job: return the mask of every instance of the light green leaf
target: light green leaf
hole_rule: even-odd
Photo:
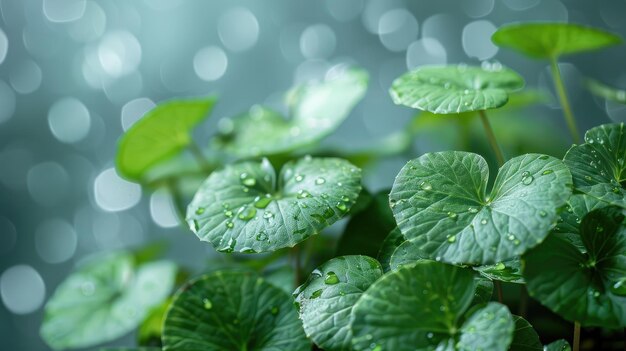
[[[509,349],[509,351],[543,351],[543,346],[539,338],[539,336],[530,323],[523,318],[519,316],[514,315],[513,318],[515,324],[515,328],[513,340]]]
[[[378,262],[371,257],[360,256],[341,256],[330,260],[314,270],[306,282],[295,291],[296,301],[306,334],[312,339],[315,344],[328,351],[338,351],[351,350],[352,333],[349,327],[350,315],[353,306],[365,290],[383,275],[382,268]]]
[[[48,345],[55,349],[88,347],[118,338],[135,329],[146,316],[149,310],[163,302],[168,296],[173,287],[177,270],[175,265],[168,261],[161,261],[144,264],[138,267],[134,266],[132,254],[125,252],[117,252],[94,257],[83,265],[60,285],[46,305],[44,319],[41,330],[42,337]]]
[[[523,78],[510,69],[499,67],[489,69],[462,65],[453,66],[425,66],[404,74],[393,82],[390,93],[395,103],[439,114],[454,114],[464,112],[499,108],[508,102],[508,93],[522,88],[524,84]]]
[[[588,80],[586,85],[590,92],[595,95],[611,101],[617,102],[622,104],[626,104],[626,90],[614,88],[595,80]]]
[[[505,306],[495,303],[491,303],[474,311],[463,324],[462,317],[468,309],[473,299],[476,281],[471,270],[430,261],[406,266],[387,274],[370,286],[357,302],[352,311],[352,328],[354,335],[353,344],[355,350],[392,350],[396,351],[433,350],[437,348],[443,350],[473,350],[481,348],[487,350],[507,350],[513,336],[514,325],[512,317]]]
[[[580,228],[581,241],[584,246],[584,251],[559,236],[551,235],[539,246],[531,250],[523,257],[525,278],[529,294],[554,312],[571,321],[578,321],[585,326],[602,326],[612,328],[626,325],[626,225],[622,211],[618,207],[610,206],[590,212],[582,221]]]
[[[623,43],[619,36],[600,29],[569,23],[520,23],[502,26],[492,35],[492,40],[496,45],[513,49],[533,58],[556,58],[562,55],[571,54],[595,50]]]
[[[245,162],[229,165],[223,169],[212,173],[198,190],[187,210],[187,219],[191,228],[201,240],[210,242],[218,251],[252,253],[271,251],[286,247],[291,247],[335,222],[344,216],[355,202],[361,189],[361,171],[344,160],[333,158],[316,158],[306,157],[297,161],[290,162],[283,166],[277,180],[273,166],[265,159],[261,162]]]
[[[588,196],[608,204],[620,206],[626,208],[626,191],[624,187],[626,183],[626,129],[623,122],[619,124],[606,124],[588,130],[585,135],[585,144],[573,146],[564,157],[564,161],[571,171],[575,189]]]
[[[219,271],[202,277],[187,284],[177,294],[165,320],[163,336],[163,351],[201,350],[206,351],[238,350],[257,351],[267,351],[284,350],[303,351],[310,350],[310,344],[305,335],[289,295],[253,274],[248,272],[226,271]]]
[[[383,268],[384,272],[388,272],[391,268],[391,261],[393,254],[398,247],[405,241],[404,237],[397,226],[389,233],[381,245],[377,258]]]
[[[140,345],[160,345],[161,341],[162,331],[165,315],[171,303],[171,298],[168,298],[163,302],[150,310],[145,318],[141,323],[137,332],[137,338]]]
[[[543,351],[571,351],[571,347],[567,341],[562,339],[561,339],[544,346]]]
[[[222,128],[220,133],[214,140],[215,146],[241,157],[278,154],[295,150],[299,148],[313,144],[333,132],[345,119],[353,108],[363,97],[366,91],[368,83],[368,75],[363,69],[351,68],[343,71],[320,84],[309,84],[293,90],[289,100],[290,118],[286,119],[278,113],[262,106],[253,106],[249,112],[231,119],[225,119],[221,121]]]
[[[571,195],[571,174],[561,160],[546,155],[528,154],[511,159],[499,171],[491,191],[487,193],[488,169],[485,160],[478,154],[450,151],[446,152],[429,153],[407,163],[397,176],[390,195],[390,202],[397,223],[404,236],[418,246],[418,256],[447,262],[474,265],[487,265],[509,260],[542,242],[549,232],[556,224],[559,209]]]
[[[173,157],[179,153],[192,142],[190,131],[205,118],[216,102],[215,98],[211,98],[168,101],[159,105],[149,112],[140,120],[133,125],[122,137],[119,142],[116,158],[116,167],[121,176],[134,181],[142,181],[145,173],[157,164]]]
[[[496,280],[511,283],[525,284],[523,279],[519,259],[515,259],[507,261],[501,262],[491,265],[479,266],[473,268],[477,271],[483,276],[491,280]]]

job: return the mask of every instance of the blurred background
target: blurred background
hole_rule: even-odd
[[[155,239],[170,242],[169,256],[189,268],[201,269],[215,250],[180,227],[167,194],[147,191],[118,177],[113,164],[117,139],[129,126],[160,101],[177,97],[217,94],[220,99],[210,119],[197,130],[197,142],[206,145],[221,117],[236,115],[259,103],[280,109],[283,93],[294,84],[321,79],[332,66],[345,63],[361,66],[371,74],[368,93],[344,124],[324,143],[350,149],[360,149],[404,127],[416,115],[413,110],[393,105],[387,91],[393,79],[408,69],[425,64],[500,62],[524,75],[528,87],[544,90],[550,98],[553,88],[546,61],[528,59],[512,51],[498,49],[489,39],[498,26],[509,22],[534,20],[575,22],[604,28],[626,37],[626,1],[542,0],[466,0],[462,1],[358,0],[185,1],[179,0],[0,0],[0,337],[3,350],[48,350],[39,336],[43,304],[80,259],[93,252],[139,246]],[[561,67],[581,130],[601,123],[626,120],[626,107],[592,97],[580,82],[589,76],[619,88],[626,88],[626,45],[600,52],[564,58]],[[569,143],[556,98],[523,112],[521,131],[537,122],[550,126],[543,134],[562,151]],[[364,184],[373,191],[388,188],[408,157],[399,155],[382,161],[368,172]],[[435,137],[414,140],[415,155],[441,149]],[[134,345],[133,335],[113,344]]]

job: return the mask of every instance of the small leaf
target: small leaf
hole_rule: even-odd
[[[171,303],[171,299],[168,299],[163,302],[149,311],[145,319],[141,323],[137,332],[137,336],[139,345],[161,345],[161,340],[164,317]]]
[[[387,274],[370,286],[357,302],[352,311],[352,329],[354,334],[353,345],[355,350],[392,350],[397,351],[447,349],[462,349],[507,350],[513,336],[514,325],[512,317],[506,307],[497,303],[490,303],[472,313],[463,324],[461,317],[467,312],[474,297],[475,283],[474,275],[471,270],[430,261],[406,266]]]
[[[366,256],[341,256],[330,260],[314,270],[308,280],[294,292],[305,332],[316,344],[325,350],[332,351],[351,350],[352,333],[349,327],[350,315],[353,306],[365,290],[383,274],[382,268],[376,260]]]
[[[361,189],[361,171],[346,161],[334,158],[304,158],[284,165],[277,181],[273,167],[266,159],[261,162],[246,162],[229,165],[223,169],[212,173],[198,190],[187,210],[187,219],[191,228],[201,240],[210,242],[218,251],[231,252],[254,253],[272,251],[286,247],[291,247],[335,222],[347,214],[357,198]]]
[[[545,346],[544,345],[543,351],[571,351],[571,347],[567,341],[562,339],[555,341]]]
[[[397,226],[389,233],[381,245],[377,258],[381,264],[385,273],[392,269],[391,268],[391,261],[393,254],[398,247],[405,241],[404,237]]]
[[[479,276],[475,276],[476,286],[475,294],[471,304],[472,306],[485,304],[491,301],[491,299],[493,292],[494,285],[492,281],[483,277]]]
[[[588,80],[586,85],[590,92],[595,95],[611,101],[617,102],[622,104],[626,104],[626,90],[613,88],[598,81],[594,80]]]
[[[606,124],[588,130],[585,135],[585,144],[572,146],[565,156],[564,161],[571,171],[575,189],[580,192],[607,204],[620,206],[626,208],[626,191],[624,187],[626,183],[626,129],[623,122],[619,124]]]
[[[556,58],[562,55],[571,54],[595,50],[623,43],[619,36],[600,29],[569,23],[521,23],[502,26],[493,34],[492,40],[496,45],[513,49],[533,58]]]
[[[509,349],[509,351],[543,351],[544,349],[542,344],[539,338],[539,336],[530,323],[523,318],[519,316],[514,315],[513,318],[515,324],[515,328],[513,340]]]
[[[221,132],[214,140],[215,146],[241,157],[266,155],[271,155],[288,152],[314,143],[332,133],[345,119],[353,108],[363,97],[366,91],[368,83],[368,74],[363,70],[351,67],[319,84],[309,84],[294,90],[289,101],[291,115],[288,120],[278,113],[262,106],[253,106],[249,112],[231,119],[221,120]]]
[[[76,348],[88,347],[118,338],[136,328],[146,316],[149,310],[166,300],[174,284],[177,266],[168,261],[161,261],[144,264],[138,267],[134,267],[132,255],[124,251],[94,257],[83,265],[60,285],[46,305],[44,319],[41,330],[41,334],[46,343],[55,349]]]
[[[191,140],[190,131],[205,118],[216,102],[216,98],[206,98],[204,99],[176,100],[161,104],[150,111],[140,120],[131,127],[122,137],[119,142],[116,158],[116,167],[120,175],[130,180],[137,181],[142,181],[146,172],[159,163],[174,157],[190,144]]]
[[[584,252],[570,242],[556,235],[551,235],[540,245],[523,256],[525,278],[529,294],[554,312],[571,321],[578,321],[585,326],[601,326],[611,328],[619,326],[626,326],[626,256],[626,224],[621,210],[613,205],[590,212],[582,221],[580,228],[580,240],[584,248]]]
[[[226,271],[219,271],[190,282],[177,293],[164,323],[163,340],[163,351],[203,350],[208,351],[237,350],[260,351],[280,350],[310,351],[310,344],[306,338],[289,295],[253,274],[248,272]]]
[[[556,224],[559,208],[564,205],[571,193],[571,175],[566,166],[559,160],[546,155],[528,154],[511,159],[499,171],[492,190],[487,194],[488,170],[485,160],[477,154],[451,151],[426,154],[406,164],[397,177],[390,195],[390,201],[397,223],[405,238],[412,241],[418,248],[417,256],[447,262],[474,265],[487,265],[509,260],[542,242],[549,232]]]
[[[508,100],[508,93],[522,88],[524,84],[523,78],[510,69],[499,67],[491,69],[461,65],[455,66],[426,66],[404,74],[393,82],[390,93],[395,103],[439,114],[449,114],[498,108],[504,105]]]
[[[501,262],[491,265],[479,266],[473,268],[477,271],[483,276],[491,280],[496,280],[511,283],[523,284],[525,283],[523,279],[519,259],[515,259],[507,261]]]

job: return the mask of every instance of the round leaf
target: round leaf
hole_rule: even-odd
[[[515,328],[513,340],[510,347],[509,351],[543,351],[544,349],[542,344],[537,333],[534,329],[530,323],[523,318],[519,316],[514,315],[513,318],[515,324]]]
[[[381,245],[381,247],[377,257],[383,268],[384,272],[388,272],[391,268],[391,261],[393,254],[397,248],[399,246],[405,241],[404,237],[397,226],[389,233]]]
[[[413,241],[419,250],[418,256],[448,262],[475,265],[493,264],[509,260],[542,242],[549,232],[556,224],[559,208],[564,205],[571,194],[571,174],[561,160],[546,155],[528,154],[511,159],[499,171],[491,192],[487,196],[488,166],[481,156],[472,153],[451,151],[426,154],[410,162],[402,168],[396,179],[390,195],[390,201],[397,224],[405,238]]]
[[[570,321],[577,321],[586,326],[602,326],[612,328],[619,326],[626,327],[626,225],[622,211],[616,207],[610,206],[590,212],[582,221],[580,229],[580,239],[584,248],[584,252],[570,242],[556,235],[551,235],[539,246],[531,250],[523,257],[524,265],[524,275],[530,295],[555,312]]]
[[[493,34],[492,39],[496,45],[513,49],[533,58],[554,58],[563,55],[595,50],[622,43],[621,37],[603,30],[570,23],[520,23],[503,26]]]
[[[426,66],[404,74],[393,82],[390,93],[395,103],[439,114],[449,114],[498,108],[504,105],[508,100],[508,92],[523,88],[524,80],[516,73],[510,69],[499,67],[486,69],[486,68],[459,65],[457,66]]]
[[[270,155],[292,151],[298,148],[309,145],[325,137],[334,131],[345,119],[353,108],[363,97],[366,91],[368,83],[368,75],[363,69],[351,68],[331,77],[321,84],[311,84],[294,89],[289,102],[291,114],[290,119],[286,119],[281,115],[267,108],[259,106],[253,106],[249,112],[231,119],[221,120],[221,132],[214,141],[216,146],[236,155],[244,157],[249,156]]]
[[[119,338],[137,327],[146,316],[149,310],[166,300],[174,284],[177,267],[172,263],[167,261],[153,262],[134,267],[132,254],[124,252],[117,252],[101,256],[95,257],[87,262],[61,284],[46,305],[44,319],[41,330],[41,334],[46,343],[55,349],[87,347]]]
[[[252,253],[271,251],[286,247],[291,247],[335,222],[347,213],[357,198],[361,189],[361,171],[345,160],[333,158],[314,158],[306,157],[297,161],[284,164],[277,181],[274,169],[268,161],[258,162],[246,162],[229,165],[223,169],[212,173],[197,191],[187,210],[187,219],[191,228],[201,240],[210,242],[218,251]]]
[[[259,351],[285,350],[302,351],[310,350],[310,344],[306,338],[291,299],[288,294],[248,272],[219,271],[200,278],[189,283],[178,292],[166,316],[163,332],[163,351],[203,350],[208,351],[236,350]]]
[[[176,100],[161,104],[150,111],[140,120],[133,125],[122,137],[119,142],[116,158],[116,167],[121,176],[131,180],[141,181],[146,173],[151,167],[176,155],[189,145],[191,141],[190,131],[201,121],[205,118],[216,102],[216,98],[206,98],[204,99]]]
[[[408,350],[461,349],[506,350],[511,342],[514,325],[511,315],[505,306],[495,303],[491,303],[477,310],[462,324],[462,318],[474,298],[475,282],[474,275],[471,270],[434,262],[421,262],[414,265],[406,266],[387,274],[370,286],[357,302],[352,311],[352,328],[354,335],[353,344],[355,350],[388,350],[401,351]]]
[[[624,187],[626,183],[626,129],[623,123],[602,125],[588,130],[585,135],[585,144],[574,146],[568,151],[564,158],[564,162],[571,170],[575,189],[582,193],[605,203],[626,208],[626,191]]]
[[[328,351],[338,351],[351,350],[352,333],[349,327],[350,315],[353,306],[365,290],[383,274],[381,265],[372,258],[365,256],[341,256],[330,260],[314,270],[306,282],[295,291],[296,301],[306,334],[312,339],[315,344]]]

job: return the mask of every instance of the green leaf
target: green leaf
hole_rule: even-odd
[[[393,254],[397,248],[405,241],[404,237],[397,226],[389,233],[381,245],[377,258],[381,264],[385,273],[392,269],[391,268],[391,261]]]
[[[347,213],[357,198],[361,189],[361,171],[344,160],[333,158],[316,158],[306,157],[297,161],[290,162],[283,166],[277,180],[273,166],[265,159],[261,162],[245,162],[229,165],[223,169],[212,173],[198,190],[187,210],[187,219],[191,228],[201,240],[210,242],[218,251],[252,253],[271,251],[286,247],[291,247],[337,221]]]
[[[295,288],[295,273],[291,265],[286,265],[265,273],[264,278],[267,282],[284,291],[289,294],[293,292]]]
[[[543,351],[571,351],[571,347],[567,341],[562,339],[561,339],[544,346]]]
[[[102,351],[161,351],[161,348],[157,347],[128,347],[130,348],[124,347],[120,347],[122,348],[104,348],[99,350]]]
[[[168,299],[150,310],[145,318],[140,325],[137,333],[138,335],[138,341],[140,345],[161,345],[161,339],[164,319],[167,311],[171,303],[171,299]]]
[[[522,88],[524,84],[523,78],[510,69],[499,67],[492,69],[462,65],[454,66],[426,66],[404,74],[393,82],[390,93],[395,103],[439,114],[450,114],[498,108],[504,105],[508,100],[508,93]]]
[[[626,90],[613,88],[598,81],[594,80],[588,80],[586,85],[590,92],[595,95],[611,101],[617,102],[622,104],[626,104]]]
[[[122,137],[119,142],[116,158],[116,167],[121,176],[134,181],[142,181],[146,172],[159,163],[174,157],[189,145],[192,141],[190,133],[195,126],[205,118],[216,102],[215,97],[201,99],[175,100],[161,104],[150,111],[140,120],[131,127]]]
[[[513,340],[509,349],[509,351],[543,351],[544,349],[542,344],[539,338],[539,336],[530,323],[523,318],[519,316],[514,315],[513,318],[515,324],[515,328]]]
[[[174,263],[167,261],[147,263],[135,268],[133,261],[133,256],[126,252],[116,252],[97,256],[86,262],[60,285],[46,305],[44,319],[41,330],[42,338],[54,349],[90,347],[97,344],[116,339],[133,330],[143,321],[149,310],[163,302],[173,288],[177,269]]]
[[[606,124],[588,130],[585,135],[585,144],[572,146],[565,156],[564,161],[571,171],[575,189],[588,196],[608,204],[620,206],[626,208],[626,170],[626,129],[623,122],[618,124]]]
[[[501,262],[491,265],[479,266],[473,268],[477,271],[483,276],[491,280],[496,280],[511,283],[523,284],[525,283],[523,279],[519,259],[512,260]]]
[[[341,256],[330,260],[314,270],[306,282],[295,291],[296,301],[306,334],[319,346],[325,350],[332,351],[338,351],[351,350],[352,333],[349,327],[350,315],[353,306],[365,290],[383,275],[382,268],[378,262],[371,257],[360,256]]]
[[[567,320],[580,322],[583,326],[601,326],[612,328],[626,325],[626,223],[621,209],[612,206],[591,211],[582,221],[580,228],[580,239],[584,247],[584,252],[570,242],[556,235],[551,235],[539,246],[531,250],[523,257],[524,267],[524,276],[530,296],[534,298]]]
[[[236,350],[259,351],[290,350],[297,351],[310,350],[310,344],[305,335],[289,295],[250,272],[219,271],[190,282],[177,293],[173,303],[166,316],[163,335],[163,351],[203,350],[208,351]]]
[[[375,195],[369,205],[362,211],[351,217],[337,245],[336,255],[363,254],[363,255],[374,256],[379,252],[380,248],[388,233],[396,227],[392,212],[389,206],[388,197],[388,191],[383,191]]]
[[[225,119],[221,121],[220,133],[214,140],[214,146],[241,157],[279,154],[291,151],[313,144],[332,133],[346,118],[355,105],[362,99],[366,91],[368,83],[368,75],[364,70],[356,68],[350,68],[328,79],[324,83],[305,85],[293,90],[289,100],[290,118],[286,119],[278,113],[262,106],[254,106],[246,113],[231,119]]]
[[[506,350],[511,342],[514,325],[512,317],[507,308],[497,303],[491,303],[473,312],[464,323],[462,317],[468,309],[473,299],[476,281],[471,270],[430,261],[402,267],[396,271],[388,273],[369,287],[354,306],[352,313],[353,346],[355,350],[392,350],[396,351],[445,349],[450,350],[462,349]]]
[[[509,260],[542,242],[549,232],[556,224],[559,208],[564,205],[571,193],[571,174],[561,160],[546,155],[528,154],[511,159],[500,170],[491,191],[487,194],[488,170],[485,160],[480,155],[464,152],[449,151],[426,154],[407,163],[398,174],[390,195],[391,207],[399,227],[406,239],[414,241],[419,250],[418,256],[448,262],[475,265],[493,264]]]
[[[415,240],[404,240],[401,244],[396,247],[391,256],[389,263],[390,270],[396,270],[402,266],[410,264],[427,259],[421,252],[420,247]]]
[[[569,23],[521,23],[502,26],[493,34],[492,40],[496,45],[513,49],[533,58],[556,58],[562,55],[571,54],[595,50],[623,43],[619,36],[600,29]]]
[[[472,306],[485,304],[491,301],[491,299],[493,292],[494,285],[492,281],[483,277],[479,276],[475,276],[476,286],[474,297],[471,304]]]

